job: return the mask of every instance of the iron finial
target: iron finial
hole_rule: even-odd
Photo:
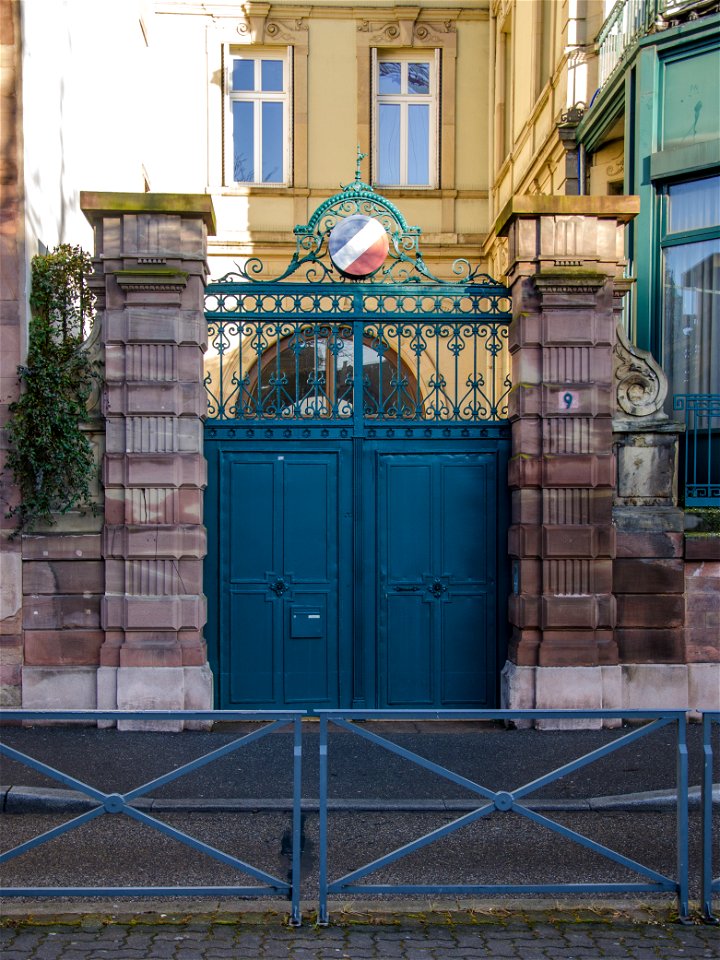
[[[367,154],[361,152],[361,148],[359,144],[357,146],[357,157],[355,179],[356,182],[361,182],[361,164],[362,160],[366,158]]]

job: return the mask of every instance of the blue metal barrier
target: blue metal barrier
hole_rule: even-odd
[[[447,894],[460,895],[508,893],[566,893],[672,892],[676,895],[680,919],[688,918],[688,766],[685,712],[677,710],[659,711],[502,710],[454,711],[319,711],[320,723],[320,797],[319,816],[320,870],[319,923],[328,923],[328,896],[332,894]],[[356,735],[449,781],[467,789],[482,799],[476,809],[334,880],[328,880],[328,810],[329,724]],[[673,725],[677,731],[676,877],[665,876],[529,808],[522,801],[538,790],[669,725]],[[458,884],[357,884],[359,880],[495,812],[513,812],[575,843],[641,875],[645,882],[622,883]],[[511,791],[490,789],[402,747],[364,727],[357,726],[351,721],[380,720],[460,720],[511,721],[544,719],[571,720],[589,717],[647,722],[603,746]]]
[[[703,827],[702,899],[704,918],[711,922],[719,922],[712,912],[712,904],[713,894],[720,894],[720,876],[713,878],[713,864],[712,849],[713,843],[712,810],[713,772],[712,723],[720,724],[720,712],[704,712],[703,717],[703,745],[704,757],[702,791]]]
[[[78,779],[0,742],[0,754],[81,792],[98,803],[96,807],[1,854],[1,864],[106,814],[123,814],[239,872],[262,882],[264,886],[236,886],[14,887],[4,887],[2,893],[9,897],[32,896],[249,896],[285,895],[291,898],[291,924],[300,926],[301,780],[302,744],[301,711],[146,711],[2,710],[3,721],[178,721],[205,722],[232,721],[268,722],[265,726],[226,744],[124,794],[103,792]],[[294,729],[293,763],[292,846],[291,882],[284,881],[159,820],[133,806],[133,801],[278,730],[290,726]]]

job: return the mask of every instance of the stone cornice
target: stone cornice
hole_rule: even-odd
[[[586,216],[601,219],[613,219],[621,223],[630,222],[640,211],[640,198],[636,196],[596,196],[544,195],[515,195],[506,205],[496,219],[492,231],[496,235],[504,235],[513,221],[525,218],[536,218],[540,216]]]
[[[409,11],[420,10],[414,18],[419,22],[430,21],[462,20],[487,21],[490,15],[489,3],[468,5],[457,4],[452,7],[442,7],[435,4],[426,5],[419,3],[406,6],[389,1],[379,0],[371,6],[367,4],[356,6],[345,3],[331,4],[289,4],[251,3],[246,5],[246,16],[266,18],[271,21],[285,20],[290,21],[305,17],[316,20],[381,20],[385,22],[410,17]],[[193,3],[179,4],[167,0],[156,3],[155,12],[159,15],[185,15],[204,16],[217,21],[229,19],[237,20],[243,13],[240,3]]]
[[[209,195],[201,194],[99,192],[82,191],[80,195],[80,208],[92,225],[104,217],[120,216],[124,214],[140,214],[165,213],[192,219],[202,219],[206,226],[209,235],[214,235],[216,231],[215,214],[212,199]]]

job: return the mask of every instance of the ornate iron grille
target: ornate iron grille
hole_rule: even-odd
[[[425,265],[419,246],[420,228],[408,226],[397,209],[360,180],[359,163],[355,181],[320,206],[307,225],[295,228],[298,249],[282,276],[265,281],[263,264],[255,258],[206,289],[208,348],[205,379],[209,420],[259,422],[372,420],[435,423],[497,422],[507,419],[507,400],[511,385],[507,344],[510,304],[508,290],[461,259],[453,267],[457,280],[446,281],[434,276]],[[377,217],[384,224],[390,239],[390,258],[368,280],[354,281],[339,273],[328,256],[326,238],[338,219],[356,212]]]
[[[687,507],[707,507],[720,506],[720,394],[676,394],[673,398],[673,410],[685,412],[684,458],[685,502]]]

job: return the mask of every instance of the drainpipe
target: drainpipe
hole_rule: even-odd
[[[577,158],[578,180],[578,195],[582,196],[586,195],[586,149],[583,143],[578,144]]]

